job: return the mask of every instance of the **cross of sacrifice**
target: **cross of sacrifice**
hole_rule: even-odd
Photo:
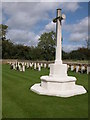
[[[62,35],[61,26],[62,20],[66,18],[67,17],[63,14],[61,14],[61,9],[57,9],[57,17],[54,19],[53,20],[54,23],[56,23],[56,34],[57,32],[56,37],[57,42],[56,53],[56,58],[55,63],[61,63],[62,65],[62,47],[61,43],[62,39]]]

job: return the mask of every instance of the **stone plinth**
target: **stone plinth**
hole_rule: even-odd
[[[77,85],[75,84],[76,80],[76,78],[71,76],[67,76],[67,65],[65,64],[50,64],[50,72],[49,76],[42,76],[40,77],[41,81],[41,83],[40,84],[36,84],[31,87],[31,90],[39,94],[46,95],[56,96],[61,97],[68,97],[72,96],[86,93],[86,91],[83,86]]]

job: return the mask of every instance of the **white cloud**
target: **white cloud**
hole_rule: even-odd
[[[37,45],[39,36],[32,32],[27,31],[23,30],[11,29],[13,30],[9,30],[7,34],[7,39],[11,38],[10,39],[14,42],[13,43],[26,45],[29,46],[36,46]]]
[[[90,35],[90,15],[88,18],[88,31]]]
[[[3,3],[3,8],[4,14],[8,15],[9,17],[9,18],[6,22],[7,25],[12,28],[12,27],[16,29],[16,28],[20,29],[24,28],[25,29],[30,29],[35,26],[38,22],[45,20],[48,20],[49,18],[49,16],[48,11],[51,10],[55,9],[56,7],[57,5],[58,7],[58,3],[49,3],[51,4],[45,3]]]
[[[0,24],[2,24],[2,3],[0,1]]]
[[[86,39],[88,35],[89,34],[83,33],[71,33],[70,36],[69,40],[70,39],[72,41],[82,41]]]
[[[13,2],[89,2],[89,0],[57,0],[59,1],[53,0],[13,0]],[[12,0],[3,0],[5,1],[1,0],[3,2],[12,2]]]
[[[69,40],[74,41],[81,41],[86,39],[88,35],[88,17],[84,17],[86,18],[81,19],[78,23],[74,24],[67,25],[67,24],[64,25],[64,29],[68,32],[70,32],[70,35]]]
[[[86,17],[82,19],[77,23],[75,24],[65,25],[64,27],[66,30],[72,32],[70,31],[74,32],[78,32],[82,33],[83,32],[87,32],[88,30],[88,17]]]
[[[12,27],[16,29],[16,28],[20,28],[20,29],[22,28],[27,29],[25,28],[29,29],[37,23],[41,21],[47,19],[45,20],[49,19],[49,16],[48,11],[51,11],[52,12],[56,10],[56,8],[61,7],[65,10],[68,11],[72,11],[72,12],[78,9],[79,8],[79,4],[77,2],[73,3],[69,3],[55,2],[50,3],[46,2],[42,3],[44,2],[40,3],[38,2],[34,3],[34,2],[29,3],[25,2],[27,3],[23,2],[20,3],[16,2],[12,2],[10,3],[3,3],[3,10],[4,14],[3,15],[5,14],[9,16],[9,18],[6,22],[6,24],[10,27]]]
[[[54,25],[56,24],[51,21],[50,23],[45,26],[45,29],[50,31],[54,30],[56,25]]]
[[[55,31],[56,29],[56,24],[51,21],[51,22],[46,25],[45,26],[43,30],[42,31],[41,30],[39,34],[41,34],[45,32]]]
[[[67,2],[67,3],[62,2],[61,5],[63,6],[61,7],[65,9],[63,10],[74,12],[80,7],[78,3],[79,2],[73,2],[75,3],[71,2]]]
[[[63,48],[64,51],[67,52],[71,52],[73,50],[77,50],[77,49],[82,47],[82,45],[64,45]]]
[[[38,39],[40,34],[40,30],[39,32],[38,30],[39,35],[38,35],[34,33],[32,29],[33,29],[38,26],[36,25],[41,22],[47,21],[49,22],[44,28],[41,32],[48,32],[55,29],[56,24],[55,24],[52,22],[49,21],[51,20],[50,11],[51,13],[55,12],[56,8],[60,8],[59,7],[63,8],[64,11],[69,11],[73,12],[80,8],[79,3],[75,2],[75,3],[70,2],[72,3],[53,2],[50,3],[46,2],[28,2],[29,3],[25,2],[5,2],[7,3],[3,3],[3,19],[5,23],[6,24],[8,25],[10,29],[8,31],[7,37],[11,39],[13,42],[18,43],[29,45],[31,46],[32,45],[36,46],[38,42]]]

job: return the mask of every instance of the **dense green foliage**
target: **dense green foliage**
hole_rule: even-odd
[[[8,26],[6,25],[0,24],[0,40],[1,38],[4,39],[2,38],[6,39],[6,35],[8,28]]]
[[[90,60],[90,49],[86,48],[79,48],[78,50],[74,50],[69,53],[67,53],[63,52],[63,59],[67,59],[78,60]]]
[[[54,60],[55,52],[55,47],[56,43],[55,45],[56,41],[55,43],[56,39],[56,36],[54,32],[52,30],[51,32],[42,34],[39,40],[38,47],[40,50],[41,48],[41,54],[43,58],[43,59],[48,61],[49,60]]]
[[[0,39],[0,60],[2,57],[2,41]]]
[[[50,60],[54,60],[55,54],[55,47],[53,46],[49,48],[49,47],[46,46],[48,45],[44,46],[48,48],[48,49],[40,47],[40,45],[36,47],[33,47],[32,45],[32,47],[20,45],[16,45],[11,42],[12,41],[6,40],[2,40],[2,58],[5,59],[20,59],[35,60],[48,60],[46,61]],[[84,48],[80,48],[80,49],[72,51],[69,53],[67,53],[63,51],[63,59],[67,59],[80,60],[89,60],[90,58],[90,49]]]
[[[35,60],[47,60],[45,61],[54,60],[55,58],[55,53],[56,41],[56,37],[55,32],[52,31],[48,33],[45,33],[41,34],[40,38],[39,39],[37,47],[29,46],[17,45],[11,42],[11,40],[7,40],[6,38],[6,34],[8,29],[8,26],[4,25],[2,25],[2,30],[0,25],[0,31],[2,31],[2,36],[0,33],[0,51],[1,49],[1,39],[2,41],[2,58],[5,59],[20,59]],[[67,53],[63,51],[62,58],[65,59],[81,60],[89,60],[90,58],[90,49],[88,48],[80,48],[77,50],[72,51],[69,53]],[[1,52],[0,54],[1,56]]]
[[[69,98],[65,98],[48,96],[39,95],[33,92],[29,89],[33,84],[41,82],[40,81],[40,76],[49,74],[49,70],[47,69],[42,69],[42,71],[40,72],[36,70],[27,69],[26,72],[21,72],[13,70],[11,70],[9,65],[3,65],[2,74],[2,102],[3,118],[84,118],[88,117],[88,93],[87,93],[83,95],[74,96]],[[76,77],[77,79],[77,84],[83,85],[87,90],[88,88],[88,75],[86,74],[81,74],[69,71],[68,74]]]

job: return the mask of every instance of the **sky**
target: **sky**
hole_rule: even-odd
[[[37,46],[40,35],[44,33],[45,32],[56,31],[56,24],[52,22],[53,18],[57,17],[56,16],[56,10],[57,8],[61,8],[62,10],[62,15],[63,13],[66,15],[66,19],[62,21],[62,28],[63,44],[62,42],[63,49],[64,51],[69,52],[73,50],[75,50],[86,45],[86,41],[85,41],[88,37],[88,3],[86,2],[3,2],[2,5],[2,23],[8,25],[7,39],[10,39],[13,43],[26,45],[29,46]]]

